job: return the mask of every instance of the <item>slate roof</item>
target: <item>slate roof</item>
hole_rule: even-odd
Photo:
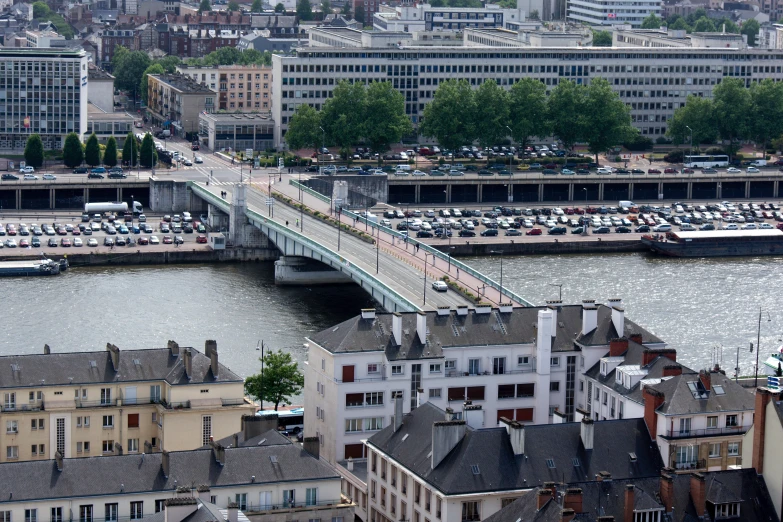
[[[234,435],[228,436],[216,442],[225,447],[244,447],[267,446],[272,446],[292,444],[291,440],[281,434],[276,430],[270,430],[266,432],[248,439],[244,439],[244,432],[241,431],[236,434],[237,438],[237,445],[235,445]],[[209,445],[203,447],[208,449]]]
[[[101,80],[113,81],[114,77],[110,74],[102,69],[91,65],[88,69],[88,77],[90,81]]]
[[[721,373],[715,372],[710,372],[712,390],[707,393],[699,381],[699,374],[694,372],[679,375],[650,387],[665,394],[665,402],[658,408],[657,412],[667,415],[700,414],[712,412],[753,411],[755,406],[753,394]],[[695,382],[699,390],[704,393],[704,398],[695,398],[688,385]],[[721,395],[715,392],[715,385],[723,386],[725,393]]]
[[[296,444],[225,449],[225,465],[219,465],[210,448],[170,453],[169,477],[165,477],[161,469],[162,453],[65,459],[62,471],[58,471],[55,460],[0,463],[0,507],[4,502],[78,497],[117,494],[122,491],[126,494],[175,491],[177,486],[203,484],[213,488],[254,484],[275,483],[306,480],[329,479],[339,480],[339,475],[329,466],[306,452]],[[272,462],[271,456],[276,458],[276,463]]]
[[[375,319],[363,319],[357,316],[313,335],[310,340],[333,353],[385,351],[388,360],[395,360],[443,357],[443,348],[490,345],[535,344],[537,331],[537,314],[542,307],[514,308],[512,313],[501,313],[495,308],[488,314],[478,314],[473,310],[463,317],[452,311],[447,315],[439,316],[435,311],[427,313],[428,341],[426,346],[422,345],[416,333],[416,313],[402,313],[403,342],[400,347],[395,346],[392,337],[392,314],[377,313]],[[582,320],[582,305],[567,305],[560,307],[557,316],[557,334],[553,340],[552,352],[573,351],[575,338],[584,345],[605,345],[618,336],[611,319],[611,309],[602,305],[598,306],[598,326],[587,336],[581,336]],[[641,333],[643,343],[662,343],[661,339],[629,320],[625,319],[625,333]]]
[[[397,461],[444,493],[451,495],[489,491],[517,490],[531,488],[549,481],[567,482],[590,480],[601,471],[607,471],[617,478],[658,476],[663,465],[657,448],[650,438],[643,419],[630,419],[594,422],[594,450],[585,450],[580,437],[580,423],[525,426],[524,455],[515,455],[505,428],[472,429],[468,427],[464,437],[435,469],[431,469],[432,427],[434,422],[444,420],[446,412],[427,402],[404,417],[402,426],[396,433],[391,425],[372,436],[367,442]],[[480,473],[474,474],[473,465],[479,466]],[[634,453],[637,459],[633,462],[629,453]],[[552,461],[555,467],[550,467],[548,460]]]
[[[180,357],[171,357],[169,348],[136,350],[120,350],[120,364],[119,371],[114,371],[109,352],[81,352],[2,356],[0,360],[0,388],[41,387],[43,382],[46,386],[59,385],[85,385],[101,383],[131,382],[163,380],[172,385],[223,382],[242,382],[242,379],[222,364],[219,365],[218,378],[213,377],[210,358],[192,348],[192,380],[186,377],[181,355],[184,349],[180,346]],[[14,364],[18,370],[14,371]]]
[[[226,519],[219,508],[215,504],[204,502],[199,500],[197,503],[197,508],[191,513],[183,518],[180,522],[224,522]],[[159,512],[145,517],[139,522],[165,522],[166,518],[165,510]]]

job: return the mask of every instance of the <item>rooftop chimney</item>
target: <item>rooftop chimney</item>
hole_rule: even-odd
[[[468,306],[466,305],[458,305],[457,308],[457,315],[460,316],[467,316],[468,312]]]
[[[563,503],[563,507],[572,509],[576,513],[582,513],[583,510],[582,506],[583,502],[583,493],[581,488],[568,488],[565,494]]]
[[[711,389],[711,376],[709,370],[701,370],[699,374],[699,380],[703,386],[705,390],[710,391]]]
[[[182,354],[182,358],[184,366],[185,373],[188,380],[192,380],[192,354],[190,348],[184,348]]]
[[[756,470],[758,474],[762,474],[764,470],[766,416],[767,414],[767,407],[771,400],[778,400],[779,393],[774,392],[766,387],[761,387],[756,389],[755,402],[755,410],[753,422],[753,436],[752,465]]]
[[[416,331],[422,345],[426,344],[427,324],[427,317],[425,312],[419,311],[417,314],[417,324]]]
[[[674,362],[676,362],[676,349],[670,348],[664,349],[645,349],[643,353],[642,362],[642,366],[647,366],[653,362],[656,358],[660,356],[665,357],[669,359]]]
[[[227,507],[227,522],[238,522],[238,504],[235,502],[230,502]]]
[[[624,335],[624,309],[618,299],[618,303],[612,306],[612,322],[618,336],[623,337]]]
[[[626,484],[624,495],[624,522],[634,522],[634,512],[635,486],[632,484]]]
[[[169,340],[167,346],[170,352],[170,356],[174,357],[178,357],[179,355],[179,348],[178,344],[174,341],[173,340]]]
[[[469,427],[476,429],[481,429],[484,425],[484,417],[482,407],[481,405],[474,405],[465,403],[463,410],[463,415]]]
[[[657,434],[657,417],[656,410],[665,402],[665,394],[648,386],[643,389],[644,416],[644,420],[650,434],[651,439],[655,441]]]
[[[233,447],[239,447],[239,435],[238,433],[234,433],[233,436]]]
[[[562,305],[562,301],[556,300],[546,300],[547,305],[547,309],[552,312],[551,335],[552,337],[556,337],[557,332],[558,320],[558,311]]]
[[[536,509],[539,510],[543,508],[554,496],[551,490],[542,488],[537,491],[536,498]]]
[[[690,482],[690,495],[696,512],[696,516],[700,518],[706,514],[706,487],[705,476],[701,473],[695,473],[691,475]]]
[[[594,421],[589,417],[583,417],[580,427],[580,437],[583,444],[585,450],[592,450],[594,443]]]
[[[211,488],[207,485],[199,485],[197,488],[198,498],[203,502],[211,502],[211,494],[210,496]]]
[[[447,316],[449,315],[451,310],[450,306],[446,305],[442,306],[438,306],[437,309],[437,315],[440,316]]]
[[[180,522],[198,509],[198,504],[196,499],[192,497],[177,497],[173,498],[165,499],[164,522]]]
[[[561,522],[570,522],[575,518],[576,514],[573,509],[567,508],[565,508],[561,510]]]
[[[597,308],[594,300],[582,300],[582,335],[586,335],[593,331],[597,326]]]
[[[615,338],[610,341],[609,352],[609,357],[619,357],[626,353],[628,349],[628,339],[624,337],[620,338]]]
[[[424,401],[424,392],[423,388],[417,388],[416,393],[416,407],[418,408]]]
[[[106,349],[110,354],[112,365],[114,372],[118,372],[120,363],[120,351],[118,347],[110,343],[107,342]]]
[[[271,430],[276,430],[278,425],[278,414],[276,413],[261,416],[251,415],[244,415],[242,418],[242,428],[244,440],[246,441],[261,434]]]
[[[165,478],[168,478],[170,473],[170,453],[166,450],[161,451],[161,470]]]
[[[500,313],[512,313],[513,311],[513,304],[511,303],[499,303],[498,308]]]
[[[402,426],[403,422],[403,397],[398,397],[394,399],[394,416],[393,420],[394,424],[394,432],[398,431]]]
[[[218,353],[217,348],[217,344],[215,340],[207,340],[205,343],[205,355],[210,358],[210,367],[214,378],[218,378],[219,374]]]
[[[452,408],[448,407],[447,407],[445,411],[445,419],[446,421],[450,421],[454,420],[454,413]]]
[[[45,344],[44,347],[44,355],[48,355],[51,353],[50,348],[48,344]]]
[[[361,309],[361,315],[362,319],[375,319],[376,315],[376,311],[373,307],[372,309]]]
[[[347,460],[347,470],[349,471],[353,471],[354,467],[353,458],[351,457],[350,456]]]
[[[641,333],[637,332],[633,333],[628,336],[631,341],[636,343],[638,344],[642,344],[643,342],[643,338]]]
[[[441,462],[463,438],[466,430],[466,423],[463,419],[458,421],[438,421],[433,424],[432,433],[432,439],[431,468],[435,469]]]
[[[506,431],[507,431],[514,455],[523,455],[524,453],[525,440],[524,425],[516,421],[510,420],[505,418],[501,418],[501,422],[505,424]]]
[[[220,464],[221,466],[225,465],[226,460],[225,459],[225,448],[221,445],[213,440],[211,440],[210,444],[212,448],[214,457],[216,462]]]
[[[536,357],[539,362],[536,370],[539,375],[548,375],[550,372],[550,364],[545,363],[545,361],[550,361],[552,339],[551,335],[552,327],[552,310],[539,310],[537,317],[537,324]]]
[[[665,366],[664,367],[662,373],[662,377],[666,377],[677,376],[682,375],[682,367],[678,364],[670,364]]]
[[[393,341],[395,346],[401,346],[402,342],[402,315],[395,311],[392,315],[392,327]]]
[[[310,437],[305,437],[303,440],[303,449],[309,453],[317,459],[321,458],[320,457],[320,440],[318,436],[314,436]]]
[[[61,472],[63,469],[64,461],[62,453],[58,450],[57,450],[55,454],[55,458],[57,470]]]
[[[664,507],[665,513],[669,513],[673,510],[674,487],[673,477],[668,473],[662,471],[659,486],[659,496]]]
[[[477,314],[489,314],[492,310],[492,306],[488,304],[477,304],[474,310],[476,315]]]

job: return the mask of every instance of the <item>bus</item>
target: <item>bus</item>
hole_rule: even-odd
[[[304,414],[304,408],[294,408],[290,409],[282,409],[278,411],[270,410],[263,410],[256,413],[259,416],[263,416],[277,414],[278,418],[278,430],[290,434],[298,434],[303,430]]]
[[[729,164],[729,159],[728,155],[684,155],[684,167],[695,168],[720,167],[727,167]]]

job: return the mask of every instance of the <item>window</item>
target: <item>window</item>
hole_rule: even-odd
[[[493,374],[505,374],[505,367],[506,357],[494,357],[493,360]]]
[[[608,397],[608,395],[606,391],[604,391],[602,397],[602,401],[603,405],[607,405]]]
[[[12,522],[11,517],[11,511],[0,511],[0,522]]]
[[[716,416],[708,416],[707,419],[707,429],[717,429],[718,425],[718,417]]]
[[[442,367],[440,363],[431,363],[429,367],[430,374],[431,373],[441,373],[441,369]]]
[[[719,443],[711,443],[709,446],[709,457],[713,458],[716,457],[720,457],[721,449],[721,444]]]
[[[159,403],[161,400],[161,389],[160,385],[151,385],[150,388],[150,402],[153,403]]]
[[[446,360],[444,363],[444,368],[446,372],[455,371],[456,369],[456,360]]]
[[[245,493],[239,493],[235,495],[235,501],[237,504],[239,509],[243,511],[247,510],[247,494]]]
[[[137,413],[133,414],[128,414],[128,428],[139,428],[139,415],[140,414]]]
[[[726,418],[726,427],[737,427],[738,425],[738,419],[737,415],[727,415]]]
[[[374,417],[365,419],[365,431],[377,431],[383,429],[383,417]]]
[[[93,522],[93,505],[80,505],[79,510],[79,522]]]
[[[114,426],[114,416],[112,415],[104,415],[103,418],[103,428],[113,428]]]
[[[127,449],[128,453],[137,453],[139,450],[139,440],[138,438],[134,438],[132,439],[128,439],[128,445]]]
[[[7,459],[11,460],[14,459],[18,459],[18,446],[7,446]]]
[[[345,429],[346,433],[355,432],[362,432],[362,419],[345,419]]]
[[[376,363],[371,363],[367,365],[367,373],[369,374],[373,374],[378,373],[378,364]]]
[[[6,423],[6,432],[9,434],[13,434],[18,433],[18,421],[14,420],[7,420]]]
[[[550,383],[550,392],[556,392],[560,391],[560,382],[558,381],[553,381],[551,382]]]
[[[740,442],[729,442],[728,445],[728,455],[731,456],[738,456],[740,452]]]
[[[111,400],[111,388],[101,388],[101,405],[110,405],[112,401]]]
[[[442,390],[441,388],[437,388],[433,389],[429,389],[428,392],[429,398],[434,399],[440,399]]]
[[[740,506],[739,503],[728,503],[726,504],[717,504],[715,507],[715,519],[726,518],[732,518],[739,517]]]
[[[12,410],[16,408],[16,398],[15,393],[4,393],[4,409],[8,410]]]
[[[42,401],[42,391],[32,391],[30,392],[29,393],[29,403],[33,403],[37,401]]]
[[[686,435],[690,433],[691,428],[691,418],[680,418],[679,420],[680,430],[679,428],[680,434]]]
[[[155,513],[158,513],[164,511],[166,499],[157,499],[153,502],[155,502]]]
[[[295,504],[295,491],[296,490],[293,489],[289,490],[284,490],[283,493],[283,503],[286,505],[293,507]]]
[[[392,365],[392,375],[403,375],[403,368],[405,368],[401,365]]]
[[[25,509],[25,522],[37,522],[37,509]]]
[[[102,452],[105,453],[109,453],[113,452],[114,448],[114,441],[112,440],[105,440],[103,441],[102,442]]]
[[[63,522],[63,518],[62,507],[52,507],[50,511],[50,522]],[[0,515],[0,522],[2,522],[2,518]],[[10,522],[10,518],[9,520],[6,522]]]
[[[130,503],[130,519],[134,520],[143,519],[143,501],[134,501]]]
[[[392,400],[399,398],[402,399],[404,398],[404,391],[402,390],[394,390],[391,392],[391,396]]]
[[[383,400],[384,392],[369,392],[365,394],[365,401],[366,405],[383,405]]]
[[[106,503],[105,506],[105,522],[110,522],[118,520],[118,503]]]
[[[317,506],[317,488],[306,488],[306,506]]]
[[[528,356],[519,356],[517,360],[518,360],[518,366],[526,366],[530,364],[530,357]]]
[[[212,434],[211,424],[212,416],[206,415],[202,417],[202,445],[208,445],[210,441]]]
[[[467,502],[462,502],[462,521],[480,521],[479,505],[479,501],[471,501]]]
[[[33,430],[44,429],[44,419],[31,419],[31,429]]]
[[[480,374],[480,359],[469,359],[468,364],[468,373],[471,375],[476,375]]]
[[[558,357],[551,357],[550,362],[550,366],[553,367],[559,367],[560,365],[560,358]]]

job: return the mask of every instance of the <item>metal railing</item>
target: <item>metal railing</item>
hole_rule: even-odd
[[[221,399],[222,403],[222,406],[235,406],[247,404],[249,403],[243,398],[240,398],[238,399]]]
[[[310,195],[324,202],[331,204],[331,198],[320,193],[303,184],[300,184],[297,180],[289,179],[289,184],[296,188],[300,189]]]
[[[725,435],[741,435],[747,432],[750,426],[738,426],[734,427],[730,427],[709,429],[672,430],[668,430],[663,436],[667,438],[675,439]]]
[[[314,502],[283,502],[268,504],[247,504],[246,512],[257,512],[274,511],[296,509],[313,509],[343,505],[350,505],[349,503],[345,503],[341,498],[336,500],[325,500]]]
[[[696,459],[685,461],[677,461],[675,457],[672,463],[672,467],[677,470],[701,469],[706,468],[706,461],[703,459]]]
[[[449,370],[445,371],[445,377],[449,378],[460,377],[475,377],[480,376],[484,377],[489,376],[500,376],[512,374],[530,373],[536,371],[536,366],[532,364],[522,368],[511,370],[505,370],[504,372],[496,373],[489,371],[476,372],[472,373],[467,371]]]

